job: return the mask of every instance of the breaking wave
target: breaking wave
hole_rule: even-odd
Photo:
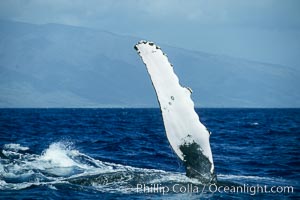
[[[30,149],[19,144],[7,144],[2,148],[0,163],[0,190],[18,190],[41,185],[49,186],[49,188],[55,189],[62,184],[72,185],[72,187],[89,187],[93,189],[107,192],[118,191],[124,193],[130,192],[135,190],[136,184],[143,183],[151,183],[172,182],[177,181],[181,182],[194,181],[188,179],[184,174],[171,172],[167,172],[162,170],[139,168],[97,160],[72,148],[72,144],[65,142],[52,143],[52,144],[39,155],[30,153]]]
[[[74,189],[94,190],[104,192],[131,193],[136,191],[137,184],[158,184],[162,185],[187,184],[202,185],[198,180],[186,177],[184,173],[174,172],[168,172],[163,170],[140,168],[113,163],[100,161],[82,153],[72,147],[73,143],[63,142],[57,142],[52,144],[39,155],[31,153],[30,148],[21,146],[20,144],[5,144],[0,154],[0,190],[18,190],[40,186],[46,186],[51,189],[55,190],[61,187],[68,187]],[[219,174],[218,177],[220,181],[229,181],[235,183],[242,182],[246,180],[259,180],[271,181],[260,177],[225,175]]]

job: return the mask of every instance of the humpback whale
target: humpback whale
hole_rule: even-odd
[[[137,52],[145,65],[155,90],[158,102],[159,103],[165,129],[168,140],[172,148],[181,161],[182,160],[186,169],[186,175],[192,178],[196,178],[205,183],[215,182],[216,178],[211,148],[209,141],[210,134],[206,127],[200,122],[199,117],[195,111],[193,102],[191,98],[192,91],[190,88],[181,86],[178,78],[173,69],[173,67],[169,61],[165,53],[163,53],[160,47],[151,42],[142,40],[135,45],[134,48]]]

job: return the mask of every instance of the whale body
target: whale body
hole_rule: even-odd
[[[214,170],[214,166],[211,148],[209,141],[210,134],[206,127],[200,122],[199,117],[195,111],[193,102],[191,98],[192,89],[186,87],[182,87],[177,76],[174,72],[173,67],[170,63],[166,55],[162,52],[161,48],[152,42],[140,41],[134,47],[138,53],[145,65],[155,90],[162,114],[165,129],[168,140],[172,148],[176,154],[184,163],[186,170],[186,175],[192,178],[196,178],[205,183],[216,181],[216,176]]]

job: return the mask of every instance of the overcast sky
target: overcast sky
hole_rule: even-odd
[[[247,1],[237,0],[72,0],[0,0],[0,18],[39,24],[54,23],[89,27],[97,29],[105,30],[119,34],[137,36],[160,43],[195,50],[227,55],[265,62],[286,65],[296,68],[300,68],[300,0],[251,0]]]

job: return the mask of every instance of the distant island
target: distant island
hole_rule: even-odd
[[[115,107],[158,107],[155,95],[144,67],[141,66],[133,47],[136,41],[145,38],[139,38],[119,35],[105,31],[55,24],[36,25],[24,23],[0,20],[0,39],[1,43],[0,54],[0,108],[21,107]],[[300,107],[300,93],[299,86],[300,74],[298,69],[286,66],[252,61],[195,51],[159,44],[168,55],[181,79],[181,84],[192,88],[194,92],[192,97],[196,107],[259,107],[263,108],[274,107]]]

